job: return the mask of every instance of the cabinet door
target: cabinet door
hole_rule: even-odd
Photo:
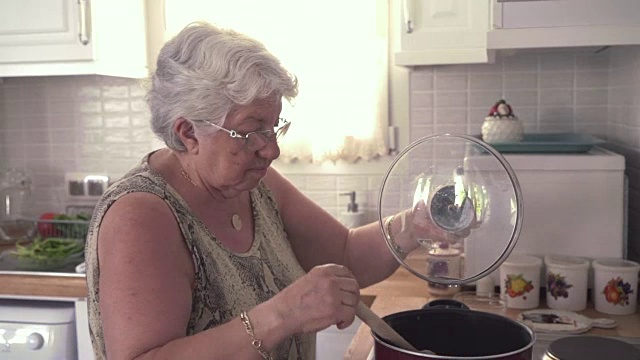
[[[489,29],[490,5],[489,0],[402,0],[400,40],[401,51],[396,54],[396,62],[402,65],[421,64],[438,63],[487,62],[486,41],[486,34]]]
[[[90,15],[89,0],[3,0],[0,4],[0,63],[19,63],[74,60],[93,60],[93,54],[90,30]]]

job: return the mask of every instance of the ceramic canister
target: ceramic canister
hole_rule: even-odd
[[[460,250],[447,244],[436,244],[427,251],[427,273],[432,276],[458,279],[460,278],[463,264],[462,255]],[[436,296],[450,296],[460,291],[459,286],[450,286],[428,282],[428,290],[431,295]]]
[[[580,311],[586,309],[587,305],[588,281],[588,271],[591,264],[586,259],[575,257],[547,255],[544,259],[546,270],[546,303],[549,308],[557,310]]]
[[[501,297],[505,300],[507,308],[526,309],[530,309],[538,307],[540,294],[540,273],[542,265],[542,259],[533,256],[516,254],[510,256],[500,267],[500,281]]]
[[[638,279],[638,274],[640,270],[640,264],[632,261],[617,259],[598,259],[591,262],[594,269],[594,282],[593,295],[595,306],[595,310],[602,313],[614,315],[627,315],[635,313],[637,305]]]

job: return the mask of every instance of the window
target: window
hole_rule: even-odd
[[[387,2],[383,0],[327,0],[320,2],[297,0],[243,0],[225,1],[189,0],[166,0],[167,28],[170,33],[175,33],[190,22],[201,20],[242,32],[259,40],[282,61],[284,66],[299,78],[299,95],[291,106],[284,104],[282,116],[293,123],[281,145],[281,160],[288,161],[322,162],[326,160],[355,162],[359,159],[369,160],[387,154],[386,135],[388,120],[388,57]]]

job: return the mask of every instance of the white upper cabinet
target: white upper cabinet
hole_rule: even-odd
[[[634,0],[533,0],[529,1],[517,0],[493,0],[493,30],[488,33],[488,47],[494,49],[540,48],[579,46],[629,45],[640,43],[640,0]]]
[[[3,49],[0,53],[0,62],[5,63],[69,60],[92,60],[93,56],[91,46],[88,46],[90,38],[87,15],[87,3],[70,0],[42,1],[34,0],[5,0],[1,5],[3,10],[0,14],[0,45]]]
[[[390,0],[395,64],[408,66],[442,64],[479,63],[493,62],[495,51],[505,49],[521,49],[640,44],[640,0],[430,0]]]
[[[487,49],[487,34],[490,22],[490,0],[392,0],[390,4],[398,9],[392,9],[395,19],[396,31],[399,35],[399,48],[395,53],[395,64],[402,65],[456,64],[461,63],[485,63],[491,60],[492,55]]]
[[[146,9],[144,0],[1,0],[0,5],[0,77],[19,76],[96,74],[139,78],[148,75]]]

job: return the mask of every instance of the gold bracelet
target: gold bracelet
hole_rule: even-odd
[[[386,226],[388,238],[390,244],[396,252],[400,254],[402,256],[406,256],[409,252],[403,249],[394,241],[394,237],[392,231],[392,224],[395,218],[395,215],[391,215],[386,221]]]
[[[251,339],[251,344],[258,352],[263,358],[269,360],[274,360],[269,353],[265,351],[262,347],[262,341],[255,338],[255,336],[252,325],[249,319],[247,312],[243,311],[240,315],[240,319]]]

